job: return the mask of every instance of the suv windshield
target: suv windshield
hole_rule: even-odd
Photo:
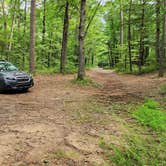
[[[17,71],[18,69],[13,65],[9,63],[0,63],[0,72],[6,72],[13,71]]]

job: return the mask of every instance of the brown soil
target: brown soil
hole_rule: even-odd
[[[92,100],[110,105],[111,105],[111,102],[124,102],[131,103],[142,99],[147,96],[152,97],[158,95],[158,88],[166,79],[160,79],[154,74],[141,76],[125,75],[116,74],[115,72],[98,69],[93,70],[88,72],[89,77],[102,86],[96,87],[80,87],[71,83],[71,80],[75,77],[71,75],[62,76],[64,75],[35,76],[35,87],[26,93],[8,94],[0,94],[0,166],[17,166],[21,165],[36,166],[40,165],[61,166],[77,166],[92,165],[95,163],[101,164],[105,162],[102,157],[102,150],[99,148],[98,143],[101,133],[108,131],[114,133],[112,141],[116,144],[118,144],[117,139],[120,133],[120,129],[114,123],[114,119],[105,125],[101,125],[96,121],[103,122],[104,116],[86,114],[86,111],[82,116],[81,111],[87,103]]]

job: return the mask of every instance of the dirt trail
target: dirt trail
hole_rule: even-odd
[[[103,88],[101,90],[101,95],[104,96],[109,97],[113,100],[118,101],[125,101],[131,102],[136,100],[143,99],[146,97],[151,97],[156,96],[160,87],[160,84],[164,83],[164,82],[166,79],[164,78],[159,78],[158,79],[157,74],[148,74],[140,76],[129,75],[125,74],[118,74],[113,71],[107,70],[109,71],[98,69],[94,70],[89,73],[89,76],[98,82],[101,82],[99,83],[103,84]]]
[[[63,75],[36,76],[35,81],[37,85],[27,93],[11,94],[0,94],[0,166],[39,165],[63,165],[61,166],[69,165],[73,166],[74,165],[92,165],[93,162],[102,163],[102,159],[100,156],[100,150],[97,145],[98,144],[96,139],[97,135],[96,129],[83,125],[72,123],[75,118],[72,113],[77,113],[77,109],[85,104],[89,100],[96,97],[100,101],[110,98],[113,101],[123,101],[130,102],[133,100],[137,100],[146,96],[153,96],[155,93],[159,83],[165,82],[165,78],[160,80],[154,75],[139,76],[123,75],[119,75],[112,71],[108,71],[99,69],[96,69],[88,72],[88,75],[103,86],[97,88],[93,87],[82,87],[82,88],[72,84],[73,75],[61,76]],[[70,159],[64,160],[56,159],[55,152],[60,148],[68,151],[72,151],[72,154],[59,154],[66,156],[70,155]],[[112,131],[117,129],[112,126]],[[92,138],[88,136],[92,134]],[[99,119],[100,117],[95,117]],[[49,154],[54,154],[53,156]]]

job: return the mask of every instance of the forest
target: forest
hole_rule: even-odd
[[[81,19],[80,17],[79,0],[59,1],[49,0],[32,2],[24,0],[15,0],[11,1],[5,0],[1,0],[1,23],[0,34],[1,38],[0,45],[1,59],[5,59],[9,60],[18,66],[25,70],[29,70],[29,66],[31,66],[30,72],[49,73],[59,72],[64,73],[71,73],[76,72],[78,67],[83,69],[98,66],[109,69],[110,68],[123,72],[139,74],[159,70],[162,77],[163,76],[165,56],[165,16],[165,2],[158,0],[135,0],[127,1],[121,0],[111,1],[95,0],[87,1],[86,6],[83,4]],[[29,36],[31,31],[31,41]],[[33,13],[30,15],[30,10]]]
[[[122,166],[139,165],[162,166],[166,165],[166,78],[165,74],[166,64],[166,0],[0,0],[0,63],[9,62],[23,71],[27,72],[34,81],[34,87],[26,91],[0,92],[0,166],[10,166],[14,165],[21,166],[109,166],[113,165]],[[2,68],[0,68],[0,87],[2,80]],[[7,80],[13,81],[16,79],[6,76]]]

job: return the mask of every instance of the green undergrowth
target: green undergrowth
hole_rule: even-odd
[[[155,101],[150,99],[146,99],[146,101],[136,109],[137,110],[133,112],[133,116],[137,121],[143,125],[145,125],[152,128],[153,129],[158,132],[161,131],[166,131],[166,113],[159,107],[159,103]]]
[[[43,67],[37,67],[36,70],[36,74],[44,74],[42,75],[47,74],[45,75],[50,74],[60,73],[60,64],[59,64],[54,67],[48,67],[50,68],[45,67],[41,66]],[[72,63],[68,63],[70,64],[67,64],[65,70],[63,74],[76,74],[78,71],[78,69],[76,65]],[[88,66],[86,68],[87,72],[89,70],[93,68],[89,66]],[[28,69],[27,70],[28,72]]]
[[[102,139],[100,140],[99,145],[104,151],[104,158],[111,163],[113,163],[119,166],[133,166],[138,165],[136,166],[153,165],[151,166],[165,165],[166,163],[166,158],[164,148],[162,147],[152,139],[147,139],[147,140],[135,134],[136,135],[131,135],[125,136],[125,142],[124,144],[119,146],[108,142]],[[161,144],[164,146],[166,145],[165,143],[164,143]]]
[[[44,75],[45,74],[46,75],[51,74],[60,73],[60,69],[58,68],[41,68],[43,69],[38,69],[36,70],[36,74],[40,74]],[[66,72],[65,70],[64,74],[73,74],[77,73],[77,69],[73,67],[74,68],[70,68],[66,67]]]
[[[142,74],[151,73],[157,71],[157,67],[155,63],[154,63],[150,65],[146,64],[148,65],[142,66],[141,70],[141,74],[137,65],[133,65],[132,68],[132,72],[130,71],[129,64],[125,70],[124,65],[125,64],[121,63],[118,64],[117,65],[115,68],[115,72],[116,71],[120,73],[129,74],[139,75]]]
[[[135,166],[135,165],[139,166],[150,165],[155,166],[166,165],[166,148],[165,150],[166,144],[166,115],[161,105],[157,101],[150,99],[146,99],[143,104],[138,104],[137,106],[120,103],[120,104],[117,103],[112,105],[110,111],[112,110],[112,117],[119,129],[121,133],[118,137],[115,135],[113,138],[111,133],[110,137],[110,141],[106,140],[102,137],[99,141],[99,147],[104,151],[103,155],[104,159],[108,161],[110,165],[114,164],[118,166]],[[116,141],[114,137],[116,137]]]
[[[77,122],[79,124],[96,124],[96,123],[101,126],[104,124],[108,123],[108,120],[103,121],[103,117],[104,117],[108,110],[106,108],[95,103],[91,103],[87,104],[83,104],[85,105],[78,107],[80,108],[77,108],[75,112],[72,112],[74,117],[76,123]]]
[[[41,69],[36,69],[36,74],[40,74],[44,75],[45,73],[45,75],[57,73],[60,71],[56,68],[43,68]]]
[[[73,151],[61,150],[63,149],[58,149],[54,154],[54,158],[59,159],[74,159],[79,158],[79,154]]]
[[[50,164],[53,160],[57,160],[61,161],[59,160],[63,161],[66,160],[70,161],[68,160],[72,161],[79,160],[80,158],[80,154],[73,150],[63,149],[58,149],[54,152],[51,152],[51,153],[47,155],[43,161],[44,164],[46,165],[50,165]]]
[[[165,123],[166,125],[164,108],[156,101],[151,99],[147,99],[142,103],[136,103],[132,104],[115,102],[111,103],[110,102],[110,106],[101,104],[95,99],[87,102],[87,103],[76,109],[75,116],[73,116],[77,125],[83,125],[95,126],[98,130],[99,135],[98,140],[99,147],[102,149],[102,156],[104,160],[108,165],[127,166],[142,166],[147,165],[158,166],[162,166],[166,165],[166,136]]]
[[[71,82],[76,85],[81,86],[86,86],[99,87],[100,85],[88,77],[86,77],[82,80],[77,78],[74,78]]]
[[[166,95],[166,84],[163,84],[160,88],[160,94],[162,95]]]

